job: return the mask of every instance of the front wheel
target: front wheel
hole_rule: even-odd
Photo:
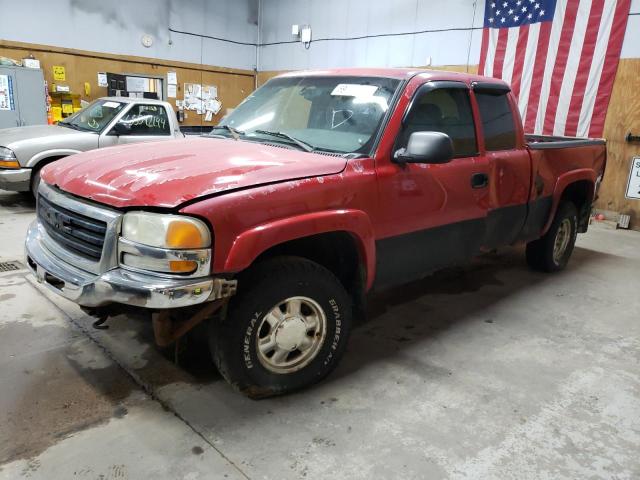
[[[283,257],[264,261],[239,279],[239,294],[231,300],[225,319],[214,320],[211,325],[210,344],[214,360],[220,372],[231,385],[252,398],[260,398],[286,393],[306,387],[321,380],[334,369],[345,350],[352,321],[352,310],[349,296],[340,282],[330,271],[320,265],[305,259],[294,257]]]
[[[548,231],[543,237],[527,244],[526,253],[527,262],[531,268],[547,272],[553,272],[561,270],[565,268],[573,251],[577,234],[577,210],[575,206],[572,202],[565,202],[560,204],[557,210],[556,215]]]

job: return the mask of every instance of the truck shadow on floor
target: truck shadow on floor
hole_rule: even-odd
[[[492,323],[509,322],[509,318],[492,318],[488,311],[496,304],[545,282],[559,281],[586,267],[593,262],[601,262],[614,255],[576,247],[573,258],[566,271],[555,274],[536,273],[527,268],[523,248],[510,248],[498,253],[487,254],[477,258],[469,265],[442,270],[423,279],[370,295],[368,301],[366,318],[360,320],[354,325],[348,349],[340,366],[326,381],[330,382],[349,375],[363,367],[389,356],[402,354],[402,350],[414,344],[429,340],[448,330],[460,327],[466,322],[484,322],[489,329]],[[212,362],[206,341],[206,324],[183,341],[178,350],[178,366],[193,378],[194,383],[205,384],[221,379]],[[139,338],[145,341],[154,342],[152,332],[148,324]],[[164,352],[167,359],[174,360],[174,350],[168,349]]]

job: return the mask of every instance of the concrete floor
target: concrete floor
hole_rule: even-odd
[[[638,233],[594,228],[581,237],[567,271],[551,276],[528,271],[521,250],[513,249],[480,259],[467,268],[446,271],[372,298],[369,320],[355,329],[346,355],[337,371],[323,384],[295,395],[255,402],[238,395],[213,371],[205,349],[192,343],[178,368],[152,345],[150,325],[138,318],[116,317],[105,332],[91,329],[91,321],[78,308],[39,289],[23,271],[0,274],[0,478],[181,479],[218,478],[284,479],[312,478],[485,479],[640,479],[640,237]],[[0,193],[0,261],[21,259],[24,230],[33,217],[33,204],[20,195]]]

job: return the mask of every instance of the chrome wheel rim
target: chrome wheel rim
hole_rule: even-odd
[[[324,311],[317,302],[307,297],[297,296],[288,298],[274,306],[262,319],[258,327],[256,338],[256,350],[258,359],[264,368],[275,373],[286,374],[300,370],[310,363],[317,355],[325,340],[327,327],[327,319]]]
[[[555,237],[553,252],[553,259],[555,263],[559,265],[565,253],[571,237],[571,223],[570,219],[566,218],[561,222]]]

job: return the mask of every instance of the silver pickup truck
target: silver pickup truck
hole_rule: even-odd
[[[0,189],[16,191],[33,192],[37,191],[40,179],[40,169],[48,163],[73,154],[104,147],[131,143],[166,140],[185,137],[180,130],[174,111],[169,103],[155,100],[134,98],[106,97],[95,101],[82,110],[55,125],[30,126],[5,129],[0,129]]]

